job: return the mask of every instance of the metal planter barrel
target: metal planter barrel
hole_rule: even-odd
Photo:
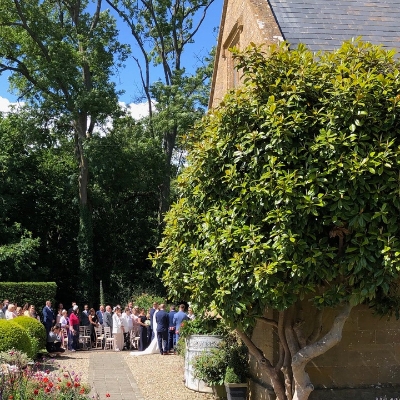
[[[195,378],[193,372],[193,360],[196,356],[205,351],[208,352],[213,348],[217,348],[219,344],[222,340],[222,336],[210,335],[189,335],[186,340],[185,365],[185,386],[190,389],[195,391],[207,393],[213,393],[212,388],[203,381]]]

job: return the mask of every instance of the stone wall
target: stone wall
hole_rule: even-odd
[[[266,1],[252,0],[225,0],[221,29],[221,33],[219,39],[213,82],[213,87],[210,102],[211,107],[217,106],[229,89],[235,86],[233,62],[228,48],[234,45],[242,50],[252,42],[257,44],[264,43],[270,44],[278,42],[282,39],[280,31],[273,15]]]
[[[342,339],[340,343],[308,364],[307,371],[316,389],[310,397],[310,400],[357,399],[376,400],[400,397],[400,322],[393,317],[389,319],[374,315],[372,311],[364,306],[357,306],[352,312],[344,327]],[[256,326],[252,338],[256,345],[263,350],[269,359],[277,360],[277,335],[271,336],[271,327],[260,321]],[[256,365],[252,360],[251,369],[254,374],[254,378],[250,385],[250,400],[274,400],[273,392],[269,389],[269,381],[265,374],[260,374]],[[336,312],[332,310],[326,310],[324,314],[322,335],[326,333],[333,322]],[[308,304],[304,302],[303,311],[306,323],[310,324],[312,309]]]

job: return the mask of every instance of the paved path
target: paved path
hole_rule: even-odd
[[[129,368],[124,359],[124,352],[102,351],[92,351],[90,356],[89,373],[89,382],[92,386],[92,390],[99,395],[100,400],[107,399],[106,394],[109,394],[110,400],[144,400],[139,388]]]

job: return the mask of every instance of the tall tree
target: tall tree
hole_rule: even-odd
[[[278,400],[307,400],[313,389],[306,367],[308,363],[331,348],[341,340],[343,327],[353,306],[364,303],[383,314],[399,313],[400,213],[399,187],[400,125],[400,97],[399,62],[393,58],[394,52],[387,52],[375,45],[348,42],[335,52],[315,55],[302,46],[289,52],[284,45],[265,54],[255,48],[237,57],[238,66],[244,73],[244,86],[225,97],[221,105],[198,126],[193,135],[188,166],[180,179],[181,197],[166,216],[165,236],[153,263],[163,268],[165,284],[174,298],[189,298],[209,310],[214,309],[237,330],[262,370],[268,375]],[[279,358],[270,360],[251,339],[248,328],[260,318],[271,327],[279,338]],[[331,327],[321,334],[322,310],[336,307],[337,315]],[[315,307],[310,323],[305,325],[301,310],[303,298]],[[275,311],[272,318],[264,318],[266,307]]]
[[[101,0],[93,2],[76,0],[40,1],[0,0],[0,72],[11,71],[11,86],[21,98],[27,101],[33,106],[38,106],[46,110],[47,118],[69,126],[74,138],[76,158],[79,170],[78,178],[80,217],[78,240],[80,260],[79,282],[81,295],[90,298],[93,286],[93,239],[91,211],[88,192],[89,172],[88,160],[85,149],[85,144],[92,136],[96,124],[103,121],[117,110],[117,97],[110,79],[116,56],[122,55],[122,48],[116,39],[117,32],[114,21],[107,12],[101,12]]]
[[[160,187],[160,222],[162,222],[164,213],[168,210],[170,203],[170,195],[171,179],[174,175],[175,167],[171,164],[179,135],[186,133],[196,119],[202,115],[207,102],[209,93],[207,84],[211,78],[213,58],[204,60],[203,66],[198,68],[195,74],[187,74],[183,59],[184,52],[193,41],[206,16],[207,10],[215,0],[175,0],[171,1],[161,0],[142,0],[135,2],[120,0],[105,0],[116,11],[129,27],[139,49],[139,55],[135,53],[134,58],[140,71],[142,87],[148,103],[151,132],[161,137],[165,156],[165,168],[164,179]],[[152,65],[161,67],[161,76],[152,76]],[[153,113],[153,106],[157,111],[157,117]]]

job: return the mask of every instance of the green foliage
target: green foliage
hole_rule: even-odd
[[[37,309],[43,306],[47,300],[54,302],[56,295],[57,286],[55,282],[0,282],[0,299],[7,299],[21,305],[26,303],[30,304],[34,304]]]
[[[183,339],[182,340],[191,335],[227,335],[227,328],[224,322],[221,318],[216,318],[209,316],[203,316],[198,315],[195,319],[183,321],[179,330],[179,340]]]
[[[24,328],[27,332],[29,336],[31,341],[32,353],[32,357],[36,357],[40,352],[46,349],[46,331],[43,324],[39,321],[37,319],[25,316],[20,316],[13,319],[13,322],[18,324]]]
[[[227,95],[219,107],[211,112],[194,130],[190,145],[189,164],[179,179],[180,197],[167,215],[164,236],[153,263],[163,271],[163,279],[172,298],[187,298],[210,309],[216,309],[233,327],[244,327],[254,324],[256,316],[262,315],[266,305],[282,311],[306,296],[318,307],[331,307],[348,302],[355,304],[365,303],[382,313],[399,312],[398,286],[400,258],[399,224],[400,210],[399,190],[400,154],[400,80],[399,65],[392,53],[375,46],[356,41],[344,43],[340,50],[315,55],[303,46],[289,52],[285,45],[269,48],[265,54],[256,46],[235,55],[238,67],[243,73],[243,86]]]
[[[140,307],[140,308],[144,308],[145,312],[147,312],[149,308],[151,308],[154,302],[156,302],[159,304],[165,303],[166,304],[165,298],[161,297],[160,296],[146,293],[141,293],[140,295],[136,296],[133,297],[134,304]]]
[[[232,334],[228,334],[218,348],[203,352],[194,358],[193,365],[194,376],[198,379],[202,380],[209,385],[221,385],[225,382],[230,383],[240,383],[245,381],[248,370],[248,361],[247,348],[237,340],[237,338]],[[235,381],[233,381],[233,375],[235,375]]]
[[[19,350],[24,353],[30,358],[34,356],[29,336],[27,332],[23,327],[16,323],[11,320],[0,320],[0,351],[5,351],[13,349]]]

